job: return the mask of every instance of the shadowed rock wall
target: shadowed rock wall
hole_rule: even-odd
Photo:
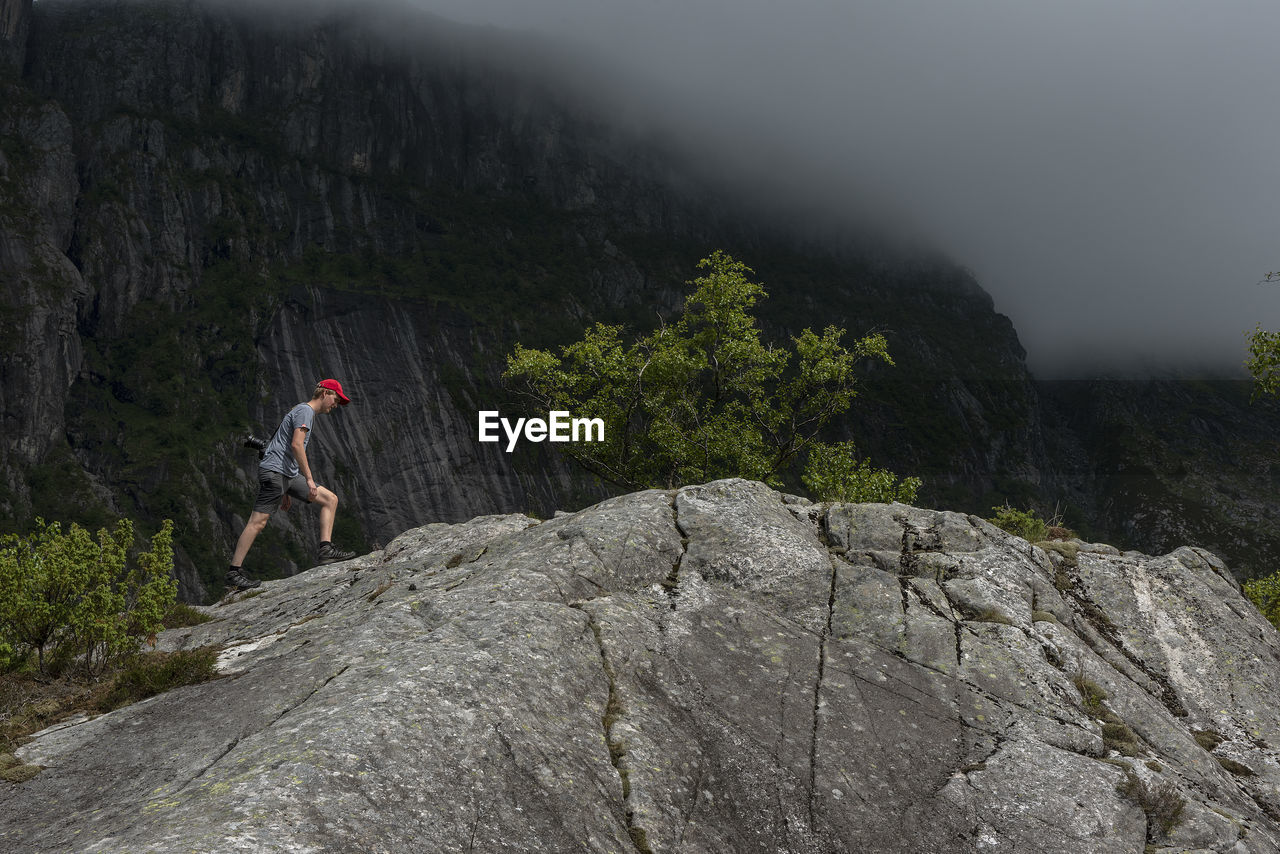
[[[20,73],[25,60],[26,45],[30,30],[30,18],[32,7],[32,0],[0,0],[0,69],[8,68]]]

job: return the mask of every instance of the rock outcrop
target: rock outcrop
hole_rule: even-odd
[[[209,608],[215,622],[162,635],[166,650],[218,643],[225,677],[37,736],[20,758],[47,770],[0,795],[0,847],[27,852],[495,852],[1099,852],[1280,850],[1280,643],[1215,556],[1189,547],[1158,558],[1076,541],[1038,548],[971,516],[896,505],[813,505],[748,481],[629,494],[546,522],[516,514],[415,528],[373,554],[267,584],[260,595]]]

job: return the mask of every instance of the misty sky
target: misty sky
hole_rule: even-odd
[[[805,199],[817,208],[851,212],[873,202],[886,218],[907,220],[976,274],[1001,311],[1012,318],[1038,376],[1080,373],[1100,361],[1125,366],[1234,367],[1242,362],[1244,333],[1258,322],[1280,329],[1280,285],[1259,285],[1264,273],[1280,267],[1280,111],[1276,107],[1280,3],[1236,0],[965,0],[867,2],[852,0],[415,0],[441,16],[563,38],[618,66],[638,88],[605,96],[633,119],[670,124],[694,144],[723,150],[745,180]]]

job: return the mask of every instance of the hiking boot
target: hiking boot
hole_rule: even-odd
[[[321,543],[318,552],[318,564],[323,565],[348,560],[355,557],[355,552],[344,550],[335,547],[331,542]]]
[[[229,570],[226,575],[226,585],[241,590],[245,590],[255,588],[261,586],[261,581],[252,579],[243,574],[241,570]]]

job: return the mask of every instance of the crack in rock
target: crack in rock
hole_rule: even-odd
[[[663,613],[659,613],[656,623],[664,654],[670,656],[669,642],[671,638],[671,622],[680,605],[680,589],[682,564],[687,554],[690,538],[685,530],[681,527],[678,510],[677,494],[672,493],[671,501],[672,518],[676,533],[680,536],[680,551],[673,563],[671,570],[660,584],[665,595],[667,607]]]
[[[673,564],[671,571],[664,580],[663,585],[667,595],[671,611],[677,610],[679,594],[679,584],[681,567],[688,550],[689,536],[680,524],[676,494],[671,497],[671,506],[674,526],[681,539],[681,546],[680,553]],[[664,625],[660,623],[660,628],[666,629]]]
[[[1096,633],[1140,672],[1160,686],[1159,700],[1175,718],[1187,718],[1189,713],[1166,676],[1156,671],[1126,646],[1118,631],[1102,609],[1085,594],[1082,582],[1077,573],[1067,573],[1071,586],[1064,591],[1069,599],[1075,602],[1078,614],[1093,628]],[[1081,638],[1088,646],[1093,647],[1087,634],[1082,634]],[[1097,654],[1101,655],[1101,651],[1094,649]]]
[[[815,809],[816,773],[820,716],[827,652],[827,644],[832,635],[837,591],[838,561],[830,555],[831,573],[826,621],[819,644],[817,670],[814,691],[812,726],[809,763],[808,798],[809,824],[810,830],[815,829],[816,815]]]
[[[601,720],[604,741],[609,754],[610,762],[618,776],[622,792],[622,808],[629,837],[639,854],[654,854],[648,843],[646,830],[635,823],[634,811],[629,804],[631,792],[630,774],[627,767],[625,744],[613,735],[614,724],[622,717],[625,710],[617,684],[616,673],[608,656],[601,629],[594,616],[579,604],[572,604],[571,607],[585,615],[600,654],[602,668],[607,680],[608,694],[604,715]]]
[[[170,800],[176,797],[198,782],[237,747],[244,738],[237,736],[231,740],[230,744],[193,777],[172,793],[165,796],[164,800]],[[335,679],[347,671],[351,665],[346,665],[326,679],[319,685],[296,703],[287,707],[260,731],[269,730],[277,724],[286,716],[304,704]]]

